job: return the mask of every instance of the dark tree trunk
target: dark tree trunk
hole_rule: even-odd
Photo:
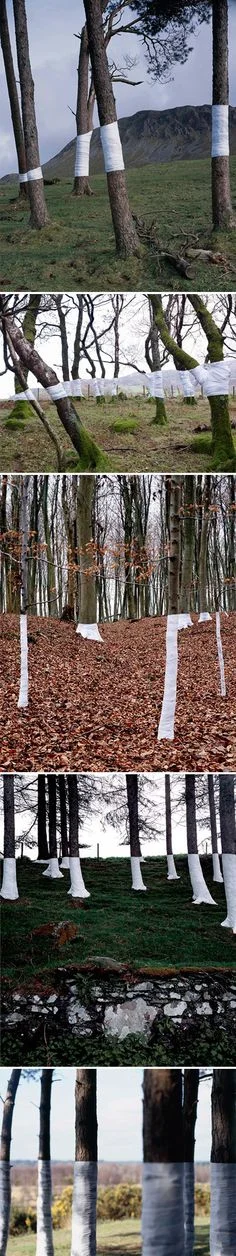
[[[80,1161],[97,1162],[97,1126],[96,1103],[96,1069],[92,1068],[78,1068],[76,1072],[75,1095],[75,1160]]]
[[[87,28],[86,23],[81,31],[80,42],[80,48],[78,68],[78,83],[76,113],[77,136],[87,133],[90,129],[88,111],[89,81],[89,52]],[[89,179],[87,175],[76,176],[75,174],[73,193],[78,196],[87,195],[92,195],[92,190],[90,186]]]
[[[68,777],[69,812],[69,842],[70,858],[79,856],[78,825],[78,791],[77,778],[76,774],[69,774]]]
[[[89,49],[92,67],[93,78],[98,108],[100,127],[117,121],[116,108],[106,51],[103,25],[101,0],[84,0],[89,43]],[[117,252],[124,257],[141,251],[129,203],[124,170],[118,170],[107,173],[108,190],[115,236]]]
[[[54,773],[47,776],[49,803],[49,841],[50,859],[57,858],[57,845],[56,822],[56,776]]]
[[[190,854],[194,853],[198,854],[197,836],[196,813],[195,781],[195,774],[188,773],[185,778],[186,815],[187,831],[187,841],[188,851]]]
[[[19,104],[17,88],[12,54],[7,15],[6,4],[6,0],[1,0],[0,11],[0,37],[8,91],[13,130],[18,162],[19,176],[26,175],[26,161],[24,137]],[[28,197],[28,183],[20,180],[19,193],[19,197],[24,199]]]
[[[224,105],[228,107],[229,101],[228,62],[228,0],[212,0],[212,30],[213,52],[213,105]],[[214,230],[229,229],[235,225],[232,208],[230,182],[230,164],[228,155],[212,156],[212,213]]]
[[[208,794],[209,804],[210,817],[211,833],[212,851],[215,855],[218,853],[217,830],[216,817],[216,813],[214,791],[214,785],[213,774],[209,773],[207,775]]]
[[[165,773],[165,807],[166,829],[166,849],[167,855],[172,855],[172,835],[171,812],[171,804],[170,781],[170,775],[167,773]]]
[[[39,1145],[39,1158],[49,1162],[50,1159],[50,1116],[51,1094],[53,1070],[52,1068],[42,1068],[41,1085],[40,1112]]]
[[[40,160],[38,138],[34,100],[34,86],[31,69],[26,15],[25,0],[13,0],[18,67],[19,71],[23,123],[27,172],[40,169]],[[49,220],[44,191],[43,175],[39,177],[29,181],[28,185],[31,215],[30,222],[31,226],[40,229],[46,225]]]
[[[3,781],[4,805],[4,858],[15,858],[15,819],[14,796],[14,775],[8,774],[3,774]]]
[[[12,1123],[14,1108],[15,1098],[21,1075],[21,1068],[13,1068],[8,1083],[6,1099],[5,1099],[3,1107],[3,1114],[1,1131],[0,1152],[0,1160],[6,1162],[10,1162],[10,1151]]]
[[[236,1158],[236,1122],[235,1118],[236,1108],[236,1069],[232,1068],[228,1069],[221,1069],[213,1068],[213,1075],[212,1098],[212,1138],[211,1161],[221,1163],[231,1163],[235,1164]]]
[[[197,1113],[198,1092],[199,1084],[199,1069],[189,1068],[184,1068],[184,1099],[183,1116],[184,1138],[184,1162],[190,1162],[194,1160],[195,1136],[195,1129]]]
[[[126,783],[129,818],[130,846],[131,855],[141,858],[141,851],[139,837],[138,803],[138,781],[137,774],[131,773],[126,775]]]
[[[49,854],[47,836],[46,809],[46,784],[45,775],[39,773],[38,776],[38,859],[43,861],[49,859]]]
[[[168,570],[169,571],[168,584],[168,610],[169,614],[177,614],[179,607],[179,587],[180,565],[180,500],[181,490],[180,481],[173,478],[171,482],[170,507],[170,546]]]
[[[228,774],[219,774],[220,804],[220,822],[222,850],[223,854],[236,854],[236,837],[235,814],[234,783],[234,775]]]
[[[183,1123],[182,1100],[182,1076],[181,1069],[157,1068],[144,1068],[143,1099],[143,1149],[144,1161],[164,1164],[170,1162],[183,1162]]]
[[[58,778],[59,797],[60,805],[60,810],[61,832],[61,846],[62,858],[68,857],[69,853],[68,843],[67,822],[66,794],[66,783],[65,776],[59,773]],[[69,776],[68,779],[69,782]]]

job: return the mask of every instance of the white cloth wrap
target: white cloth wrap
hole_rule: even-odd
[[[163,374],[161,370],[157,371],[153,371],[147,378],[147,386],[149,390],[150,395],[155,397],[164,398]]]
[[[28,705],[28,643],[27,620],[27,614],[20,614],[20,687],[18,703],[18,708],[26,708]]]
[[[72,894],[72,897],[77,897],[82,898],[90,896],[90,892],[86,890],[83,879],[81,868],[80,860],[79,856],[73,856],[69,858],[69,864],[71,880],[71,885],[68,894]]]
[[[224,361],[217,362],[208,364],[207,369],[206,381],[203,386],[204,395],[210,396],[213,395],[228,395],[230,387],[230,373],[228,363]]]
[[[74,1164],[74,1176],[72,1210],[72,1231],[71,1256],[95,1256],[96,1252],[96,1211],[97,1189],[97,1163],[81,1161]]]
[[[181,391],[183,392],[184,396],[195,396],[195,390],[194,383],[192,379],[192,375],[190,370],[186,369],[187,370],[182,370],[177,373],[180,378]]]
[[[210,1252],[211,1256],[235,1256],[236,1212],[236,1164],[232,1163],[228,1163],[212,1162],[210,1168],[211,1215],[210,1220]]]
[[[207,622],[212,618],[209,612],[204,611],[200,613],[198,622],[200,623]]]
[[[212,856],[213,870],[213,879],[215,882],[222,883],[223,881],[223,877],[221,872],[221,868],[219,855],[217,852],[213,852]]]
[[[124,163],[122,147],[117,120],[111,123],[100,126],[100,134],[103,151],[104,163],[106,173],[124,170]]]
[[[193,901],[196,906],[202,903],[206,903],[210,905],[216,905],[208,889],[202,870],[199,855],[196,853],[188,853],[188,863],[189,871],[193,892]]]
[[[10,1175],[11,1171],[10,1162],[0,1161],[0,1246],[1,1256],[5,1256],[7,1249],[9,1229],[11,1197],[11,1179]]]
[[[229,112],[228,105],[224,104],[214,104],[212,107],[212,144],[211,153],[212,157],[223,156],[229,156]]]
[[[61,383],[58,383],[47,387],[47,392],[52,400],[62,398],[63,396],[67,396],[65,385]]]
[[[218,610],[216,613],[216,635],[218,658],[219,662],[220,678],[220,683],[221,695],[225,697],[226,695],[226,686],[225,679],[224,662],[222,644],[220,626],[220,613]]]
[[[208,364],[183,371],[178,371],[173,368],[148,373],[133,371],[129,375],[112,378],[95,379],[91,378],[59,382],[55,385],[50,386],[45,390],[52,399],[61,397],[65,395],[74,396],[87,396],[88,390],[91,396],[104,395],[114,395],[118,390],[125,391],[146,388],[150,395],[162,397],[170,392],[171,387],[177,392],[190,396],[198,392],[201,387],[205,395],[224,395],[236,388],[236,359],[231,358],[218,363]],[[39,389],[35,388],[35,393],[30,389],[17,393],[17,399],[28,400],[38,394]],[[15,401],[16,396],[9,395],[8,400]]]
[[[44,872],[44,873],[41,875],[50,877],[53,879],[57,879],[63,877],[63,875],[59,867],[58,858],[54,857],[50,859],[48,867]]]
[[[27,183],[28,181],[28,177],[27,173],[19,173],[19,182],[22,183]]]
[[[41,167],[39,167],[34,169],[27,172],[27,180],[31,182],[32,181],[43,179],[43,173]]]
[[[178,658],[178,614],[169,614],[167,618],[166,643],[166,659],[164,691],[161,714],[158,730],[158,741],[164,738],[173,739],[174,735],[174,724],[176,701],[177,680]]]
[[[51,1162],[40,1159],[38,1161],[38,1181],[37,1204],[37,1228],[36,1251],[36,1256],[54,1256],[51,1205],[52,1194],[51,1185]]]
[[[230,928],[236,933],[236,854],[226,853],[222,855],[222,861],[223,875],[227,907],[227,918],[222,922],[222,926]]]
[[[174,1162],[164,1163],[150,1163],[144,1162],[142,1169],[142,1236],[143,1244],[142,1248],[143,1256],[183,1256],[184,1247],[183,1177],[184,1169],[183,1163]]]
[[[208,368],[204,365],[199,365],[199,364],[190,370],[191,375],[196,383],[200,388],[205,386],[206,376],[206,372]]]
[[[96,624],[81,624],[79,623],[76,629],[76,633],[80,635],[84,638],[97,641],[102,642],[103,640],[99,632],[98,625]]]
[[[81,176],[88,177],[89,175],[89,166],[90,146],[92,134],[92,130],[88,131],[88,132],[78,135],[76,139],[75,162],[75,168],[74,173],[76,178]]]
[[[194,1190],[195,1186],[194,1175],[194,1161],[186,1161],[184,1164],[184,1225],[185,1237],[184,1256],[193,1256],[194,1246],[194,1224],[195,1202],[195,1194]]]
[[[192,620],[189,612],[185,612],[185,613],[181,612],[178,617],[178,630],[184,629],[189,626],[193,626],[193,622]]]
[[[132,885],[132,889],[139,891],[146,891],[146,887],[144,884],[141,871],[140,864],[140,858],[136,856],[131,856],[131,865]]]
[[[1,891],[1,897],[11,900],[15,900],[19,897],[17,884],[16,865],[16,859],[13,857],[4,857],[3,864],[3,877]]]
[[[60,867],[64,869],[69,869],[69,856],[63,856],[61,860],[61,862]]]
[[[174,858],[172,854],[168,854],[167,857],[168,876],[168,880],[174,880],[179,879],[179,875],[177,873]]]

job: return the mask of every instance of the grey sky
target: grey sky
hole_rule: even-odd
[[[75,109],[78,50],[78,41],[74,34],[80,31],[84,18],[84,10],[82,0],[43,0],[37,6],[34,0],[26,0],[32,69],[35,85],[35,95],[40,146],[41,160],[46,161],[72,139],[74,134],[74,123],[69,108]],[[182,105],[211,103],[211,27],[204,24],[191,39],[193,50],[184,66],[173,67],[173,76],[170,82],[154,83],[147,71],[147,63],[141,41],[126,34],[112,42],[112,58],[117,57],[120,62],[125,54],[138,55],[139,61],[133,76],[143,80],[141,85],[134,89],[122,84],[116,84],[116,98],[119,117],[131,114],[141,109],[164,109]],[[2,59],[0,53],[0,88],[1,110],[0,143],[0,176],[16,168],[15,150]],[[229,0],[230,18],[229,26],[230,40],[230,104],[236,104],[236,39],[236,0]],[[12,4],[9,0],[7,5],[11,30],[13,33]]]

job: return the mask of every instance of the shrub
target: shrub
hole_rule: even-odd
[[[128,1218],[140,1218],[141,1214],[141,1186],[134,1184],[121,1183],[114,1187],[100,1187],[98,1191],[97,1212],[98,1219],[105,1220]]]
[[[196,1183],[195,1188],[195,1199],[196,1213],[199,1217],[201,1215],[203,1216],[208,1215],[210,1211],[210,1183]]]

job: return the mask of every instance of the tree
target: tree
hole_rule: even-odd
[[[89,47],[94,85],[97,101],[108,188],[117,252],[124,257],[140,252],[140,247],[129,203],[127,191],[122,150],[118,127],[115,102],[106,51],[102,13],[102,5],[101,0],[84,0],[88,35]]]
[[[196,1123],[199,1081],[199,1069],[190,1068],[192,1069],[184,1068],[184,1093],[183,1116],[184,1138],[184,1215],[185,1239],[184,1252],[185,1256],[193,1256],[194,1248],[194,1206],[195,1202],[194,1197],[195,1187],[194,1176],[195,1127]]]
[[[21,1074],[21,1068],[13,1068],[8,1083],[6,1096],[3,1107],[3,1113],[1,1133],[0,1152],[0,1250],[1,1256],[5,1256],[7,1250],[10,1216],[11,1199],[10,1154],[11,1134],[15,1100]]]
[[[93,516],[94,494],[94,479],[87,474],[80,478],[78,498],[78,530],[80,574],[80,602],[79,623],[76,632],[86,638],[102,641],[98,628],[97,620],[96,568],[94,563],[93,540]]]
[[[166,738],[172,739],[174,735],[174,724],[176,700],[178,658],[179,588],[180,564],[180,516],[181,486],[180,479],[171,476],[171,481],[166,487],[169,494],[169,538],[168,561],[168,610],[166,636],[166,658],[164,691],[161,714],[158,730],[158,740]]]
[[[169,773],[165,773],[165,812],[166,834],[166,848],[167,856],[168,876],[168,880],[174,880],[179,879],[176,869],[172,846],[172,830],[171,807],[171,798],[170,777]]]
[[[36,324],[42,298],[42,294],[30,293],[28,303],[23,318],[22,329],[25,339],[34,347],[36,332]],[[32,406],[27,400],[17,399],[17,394],[10,417],[12,422],[16,425],[21,424],[28,419],[32,420]],[[16,394],[22,390],[22,386],[17,375],[15,377],[15,390]],[[28,371],[25,371],[25,381],[27,385]]]
[[[34,100],[34,86],[31,69],[28,36],[25,0],[13,0],[13,4],[18,65],[20,84],[22,113],[29,195],[31,215],[29,224],[36,229],[41,229],[50,221],[45,200],[43,177],[40,162],[38,136]]]
[[[66,791],[66,777],[62,774],[58,774],[57,781],[59,793],[60,816],[61,836],[61,849],[62,855],[61,864],[61,868],[65,869],[69,869],[69,850],[68,843],[67,820]]]
[[[48,862],[49,858],[49,854],[47,836],[46,805],[46,780],[45,775],[39,773],[37,777],[38,803],[38,862]]]
[[[43,876],[47,876],[53,879],[60,879],[63,875],[59,868],[57,849],[57,828],[56,783],[56,775],[53,773],[47,776],[49,808],[49,852],[50,858],[49,865],[43,874]]]
[[[184,478],[184,508],[183,531],[183,557],[181,578],[180,599],[180,608],[179,627],[191,625],[191,615],[190,617],[193,570],[194,555],[195,535],[195,517],[196,495],[196,481],[194,475],[186,475]]]
[[[138,781],[137,774],[131,773],[126,775],[126,784],[129,822],[130,844],[131,861],[132,889],[139,891],[145,891],[146,887],[144,884],[140,867],[141,852],[139,836],[138,803]]]
[[[78,828],[78,791],[77,778],[76,774],[68,774],[69,819],[69,863],[71,879],[71,885],[68,892],[74,898],[82,898],[90,896],[89,891],[86,890],[83,879],[81,868],[79,853]]]
[[[187,833],[188,859],[188,864],[193,893],[193,901],[195,905],[206,903],[210,905],[215,905],[214,901],[209,891],[203,875],[198,852],[197,837],[196,812],[195,775],[189,772],[185,778],[186,815]]]
[[[144,1069],[143,1100],[143,1161],[142,1216],[143,1256],[171,1256],[183,1256],[184,1246],[184,1221],[183,1198],[184,1163],[182,1093],[182,1077],[180,1069],[154,1068]]]
[[[229,92],[228,69],[228,0],[212,0],[212,35],[213,69],[212,117],[213,121],[212,148],[212,210],[213,228],[217,230],[223,230],[235,227],[231,197],[229,151]]]
[[[52,1197],[50,1143],[50,1111],[53,1068],[42,1068],[41,1081],[40,1116],[39,1141],[38,1174],[37,1215],[37,1229],[36,1256],[54,1256],[52,1217],[51,1207]]]
[[[20,620],[20,687],[18,703],[18,708],[26,708],[28,705],[28,626],[27,621],[28,599],[28,500],[29,476],[25,475],[22,477],[21,488],[20,523],[21,531],[21,597]]]
[[[71,1256],[96,1256],[96,1211],[97,1189],[97,1125],[96,1102],[96,1069],[77,1068],[76,1072],[75,1095],[75,1155],[72,1218],[72,1233]]]
[[[212,849],[213,871],[213,880],[222,884],[223,880],[221,871],[220,862],[218,851],[217,827],[216,818],[216,812],[214,790],[214,781],[213,774],[209,773],[207,775],[207,781],[210,817],[211,833]]]
[[[236,933],[236,837],[235,814],[234,783],[234,779],[233,775],[226,773],[219,776],[220,804],[220,826],[221,834],[223,875],[227,905],[227,914],[226,919],[222,924],[226,927],[232,928]]]
[[[202,510],[201,521],[201,536],[199,560],[199,622],[203,622],[208,621],[211,617],[207,608],[207,570],[208,548],[208,540],[211,497],[211,477],[206,474],[202,495],[201,506]]]
[[[14,794],[14,775],[4,774],[3,780],[4,818],[4,853],[3,876],[1,891],[1,897],[8,900],[15,900],[19,897],[18,893],[16,871],[15,846],[15,817]]]
[[[235,1165],[236,1159],[236,1072],[235,1068],[225,1069],[214,1068],[213,1073],[212,1098],[212,1138],[211,1161],[211,1207],[210,1230],[210,1256],[230,1256],[235,1250],[236,1217]]]
[[[25,199],[28,195],[27,171],[24,138],[21,115],[20,111],[15,73],[11,47],[6,5],[6,0],[1,0],[0,13],[0,37],[6,78],[15,143],[17,155],[19,174],[19,195],[20,199]]]

